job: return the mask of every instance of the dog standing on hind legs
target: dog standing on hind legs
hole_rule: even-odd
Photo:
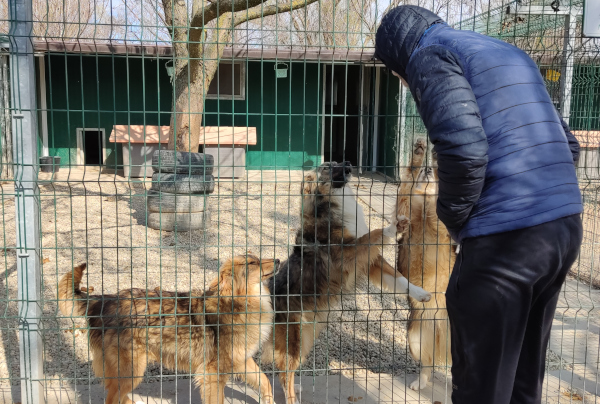
[[[426,302],[420,302],[409,296],[410,308],[408,335],[409,347],[412,357],[422,365],[419,377],[409,385],[412,390],[424,389],[433,374],[434,366],[451,366],[450,336],[445,294],[456,256],[449,233],[436,214],[437,192],[437,169],[434,156],[433,167],[422,167],[427,145],[424,140],[420,139],[415,142],[411,163],[403,171],[401,184],[397,201],[397,214],[409,217],[410,223],[399,242],[398,261],[398,269],[413,284],[421,287],[433,293],[433,298]]]
[[[339,306],[343,292],[354,292],[356,279],[369,277],[370,281],[385,290],[408,294],[417,301],[428,301],[431,297],[430,293],[412,284],[381,257],[381,246],[385,240],[396,243],[398,234],[403,234],[409,220],[404,217],[393,217],[391,226],[370,231],[366,223],[364,213],[348,184],[351,174],[351,165],[347,163],[324,163],[317,170],[306,174],[302,186],[302,227],[297,231],[294,249],[286,262],[281,264],[276,274],[269,282],[275,314],[275,324],[271,338],[264,343],[263,362],[274,362],[279,372],[279,378],[285,393],[287,404],[297,404],[297,390],[294,382],[295,372],[300,366],[302,360],[312,349],[316,339],[327,324],[331,309]]]

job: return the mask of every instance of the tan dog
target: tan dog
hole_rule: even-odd
[[[201,390],[202,402],[208,404],[224,403],[224,385],[234,373],[259,390],[268,404],[273,402],[272,388],[268,378],[260,370],[252,357],[258,351],[260,343],[268,337],[273,318],[271,301],[263,281],[271,277],[279,260],[265,260],[249,255],[236,257],[223,264],[217,277],[205,292],[184,293],[133,289],[124,290],[115,295],[88,296],[80,291],[80,283],[87,264],[81,264],[62,277],[59,286],[59,307],[64,316],[86,316],[90,328],[89,341],[93,356],[93,369],[98,378],[102,378],[108,391],[106,404],[132,404],[127,396],[142,380],[147,364],[157,361],[169,368],[194,375],[195,381]]]
[[[273,362],[280,371],[279,377],[286,396],[287,404],[297,404],[294,375],[302,360],[312,350],[315,340],[326,326],[331,310],[339,306],[343,292],[355,292],[355,280],[368,277],[371,281],[385,290],[408,294],[419,301],[429,300],[432,296],[423,289],[409,284],[407,280],[381,257],[381,249],[384,241],[395,243],[398,233],[402,234],[408,225],[408,218],[392,218],[392,224],[384,229],[369,230],[365,221],[364,213],[347,184],[351,173],[350,163],[324,163],[319,169],[306,175],[302,188],[302,228],[298,230],[294,250],[268,284],[273,297],[275,320],[274,334],[265,345],[262,361]]]
[[[418,140],[415,145],[410,166],[404,169],[397,202],[397,214],[409,216],[410,223],[399,244],[398,268],[402,274],[408,278],[410,282],[434,293],[434,298],[427,302],[420,302],[409,298],[411,307],[408,331],[408,341],[411,354],[415,360],[421,362],[422,369],[418,379],[410,384],[410,389],[417,390],[424,388],[432,375],[434,366],[451,365],[449,322],[447,313],[445,294],[456,256],[451,244],[451,239],[446,228],[436,215],[437,189],[437,168],[422,168],[426,147],[425,140]]]

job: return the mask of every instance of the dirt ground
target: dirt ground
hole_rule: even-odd
[[[80,262],[88,262],[88,269],[83,284],[93,286],[96,293],[113,293],[120,289],[135,287],[153,289],[157,286],[167,290],[203,289],[215,275],[220,263],[232,256],[249,250],[256,254],[286,259],[300,222],[300,186],[298,182],[220,182],[207,202],[211,207],[212,223],[206,232],[196,231],[184,233],[162,232],[145,227],[145,183],[97,182],[79,183],[58,182],[41,187],[41,212],[44,330],[45,372],[49,383],[97,383],[90,369],[90,357],[86,335],[68,332],[73,327],[86,327],[82,319],[61,318],[56,306],[56,288],[59,277]],[[410,357],[406,343],[407,302],[405,295],[392,296],[362,283],[353,294],[345,295],[342,306],[333,310],[328,327],[305,362],[303,376],[341,373],[348,375],[375,373],[398,374],[417,370],[416,364]],[[5,184],[0,191],[2,201],[1,212],[0,247],[4,247],[4,273],[0,278],[0,310],[2,314],[0,350],[0,384],[18,383],[17,290],[14,193]],[[362,202],[372,229],[389,224]],[[155,365],[147,373],[147,379],[160,381],[161,376],[172,374]],[[384,252],[391,263],[395,261],[395,250],[391,247]]]
[[[80,262],[88,262],[88,269],[83,284],[93,286],[96,293],[113,293],[121,289],[135,287],[153,289],[157,287],[169,290],[203,289],[216,274],[220,263],[230,257],[247,251],[281,259],[286,259],[300,222],[300,185],[298,179],[278,182],[265,180],[221,181],[207,201],[211,209],[212,224],[206,230],[181,233],[163,232],[145,227],[146,183],[115,182],[110,176],[97,181],[75,182],[57,182],[40,187],[44,328],[44,364],[48,385],[95,384],[99,382],[92,374],[86,334],[71,332],[74,327],[86,327],[82,318],[64,318],[57,312],[56,287],[59,277]],[[355,292],[346,295],[341,306],[332,310],[329,325],[302,366],[302,376],[342,374],[347,377],[414,373],[419,368],[410,356],[406,342],[406,326],[408,307],[405,295],[382,294],[380,290],[362,282]],[[5,271],[0,278],[0,386],[19,383],[18,323],[14,192],[9,184],[0,184],[1,215],[0,244]],[[584,216],[584,238],[580,260],[570,274],[576,279],[600,288],[600,208],[597,202],[597,191],[588,187]],[[575,359],[564,360],[560,354],[571,342],[560,339],[559,345],[548,353],[548,372],[572,371]],[[381,215],[359,199],[372,229],[389,224]],[[147,383],[172,379],[173,373],[154,365],[146,373]],[[390,262],[395,262],[395,249],[390,246],[383,253]],[[600,317],[597,310],[590,310],[586,315],[589,321]],[[375,188],[363,181],[358,187],[363,193]],[[389,186],[382,193],[394,192],[395,187]],[[567,307],[577,309],[571,301]]]

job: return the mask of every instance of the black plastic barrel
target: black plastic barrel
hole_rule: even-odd
[[[58,172],[60,167],[60,162],[61,158],[58,156],[45,156],[39,158],[40,166],[40,172],[54,173]]]

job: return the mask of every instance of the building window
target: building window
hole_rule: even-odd
[[[226,99],[245,100],[245,73],[244,64],[240,62],[221,62],[209,87],[206,99]]]

